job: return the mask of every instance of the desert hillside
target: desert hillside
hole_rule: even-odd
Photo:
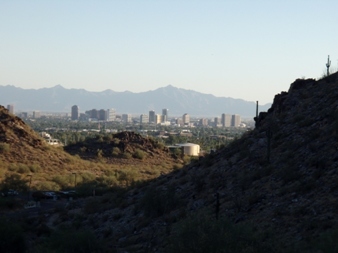
[[[103,136],[98,135],[96,138],[88,138],[84,143],[80,142],[76,144],[64,147],[50,145],[24,122],[19,118],[11,114],[2,106],[0,106],[0,177],[4,178],[10,175],[15,174],[26,180],[28,176],[32,176],[32,180],[31,185],[33,189],[42,190],[59,190],[74,186],[74,174],[77,174],[77,183],[87,183],[96,184],[104,182],[110,182],[107,186],[122,186],[133,181],[141,181],[154,178],[161,174],[169,173],[175,168],[179,168],[183,166],[184,161],[179,157],[173,157],[168,150],[161,144],[151,139],[132,132],[124,132]],[[125,182],[126,175],[130,182]]]
[[[338,219],[337,214],[338,180],[337,176],[338,162],[338,82],[337,73],[320,80],[308,79],[298,79],[290,85],[289,90],[276,95],[270,109],[266,112],[260,112],[256,119],[255,129],[223,148],[170,173],[160,175],[151,181],[132,186],[125,190],[115,190],[102,196],[94,196],[74,201],[72,205],[50,212],[46,218],[36,223],[48,230],[37,237],[31,231],[30,238],[47,249],[51,249],[53,233],[66,227],[76,235],[84,231],[90,231],[94,249],[85,252],[327,252],[336,252],[337,230]],[[81,150],[90,157],[92,153],[88,145]],[[72,153],[80,147],[69,147],[68,152]],[[60,243],[57,247],[61,250],[69,246]],[[156,157],[156,153],[150,149],[146,152]],[[128,147],[128,140],[123,146]]]

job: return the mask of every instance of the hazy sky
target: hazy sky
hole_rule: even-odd
[[[101,91],[105,90],[141,92],[152,90],[169,85],[224,97],[240,98],[251,101],[258,100],[262,103],[272,102],[274,95],[288,89],[290,84],[297,78],[319,78],[324,74],[328,54],[332,61],[332,69],[337,70],[338,60],[338,0],[318,0],[268,0],[264,1],[246,0],[202,0],[165,0],[114,0],[109,1],[63,0],[28,0],[0,0],[0,85],[12,85],[23,88],[33,88],[52,87],[59,84],[66,88],[81,88],[91,91]]]

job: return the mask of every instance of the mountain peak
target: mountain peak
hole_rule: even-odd
[[[65,89],[62,85],[58,84],[53,87],[51,88],[56,89]]]

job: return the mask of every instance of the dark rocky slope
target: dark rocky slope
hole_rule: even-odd
[[[338,165],[338,104],[337,73],[319,81],[311,79],[304,80],[300,79],[291,84],[289,91],[276,95],[272,107],[266,112],[261,112],[256,120],[256,128],[228,146],[180,170],[161,177],[149,184],[129,191],[123,202],[123,207],[106,204],[106,210],[90,214],[88,219],[93,216],[97,222],[95,230],[97,234],[104,237],[105,231],[109,230],[110,247],[120,247],[128,250],[132,249],[138,252],[143,252],[147,249],[164,253],[167,246],[167,239],[175,235],[174,225],[189,216],[202,210],[216,215],[216,200],[215,196],[219,195],[218,215],[229,219],[238,224],[252,224],[260,231],[273,231],[279,240],[288,245],[309,243],[323,232],[335,228],[338,221],[337,213],[338,181],[337,175]],[[167,207],[162,209],[157,207],[163,204]],[[83,226],[92,226],[84,221]],[[175,200],[170,202],[168,195]],[[157,202],[148,200],[157,198]],[[118,214],[119,219],[114,218]]]

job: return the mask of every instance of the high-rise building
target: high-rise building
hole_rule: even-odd
[[[141,114],[140,117],[140,124],[148,124],[149,122],[149,116],[146,114]]]
[[[71,120],[78,120],[79,118],[79,107],[77,105],[73,105],[71,108]]]
[[[203,118],[199,120],[199,125],[202,126],[207,126],[208,124],[208,119],[204,118]]]
[[[38,111],[33,111],[33,118],[35,119],[40,118],[40,112]]]
[[[156,111],[153,110],[149,111],[149,123],[155,123],[155,112]]]
[[[161,123],[161,119],[162,115],[158,114],[156,114],[155,117],[155,124],[157,124]]]
[[[182,118],[179,118],[175,119],[175,124],[177,124],[179,126],[183,126],[184,122],[183,124],[183,119]]]
[[[221,124],[220,119],[219,117],[215,117],[214,120],[214,125],[215,127],[219,127],[221,125],[220,122]]]
[[[162,109],[162,122],[164,122],[168,121],[169,111],[169,109]]]
[[[223,127],[230,127],[231,125],[232,120],[232,116],[229,114],[222,113],[224,114],[222,114],[221,123]]]
[[[184,125],[188,125],[190,122],[190,118],[189,114],[185,113],[182,117],[183,123]]]
[[[132,119],[131,114],[122,114],[122,121],[126,123],[128,123],[132,122]]]
[[[106,121],[106,110],[102,109],[101,108],[98,112],[98,120],[101,121]]]
[[[116,113],[115,109],[111,108],[112,109],[107,109],[106,112],[106,121],[115,121],[116,119]]]
[[[240,115],[236,114],[234,115],[232,115],[231,126],[235,127],[239,127],[241,123],[241,119]]]
[[[89,117],[90,119],[94,119],[98,120],[99,118],[99,111],[95,109],[93,109],[85,112]]]
[[[14,105],[13,104],[9,104],[8,106],[7,104],[7,110],[10,112],[8,113],[14,114]]]

